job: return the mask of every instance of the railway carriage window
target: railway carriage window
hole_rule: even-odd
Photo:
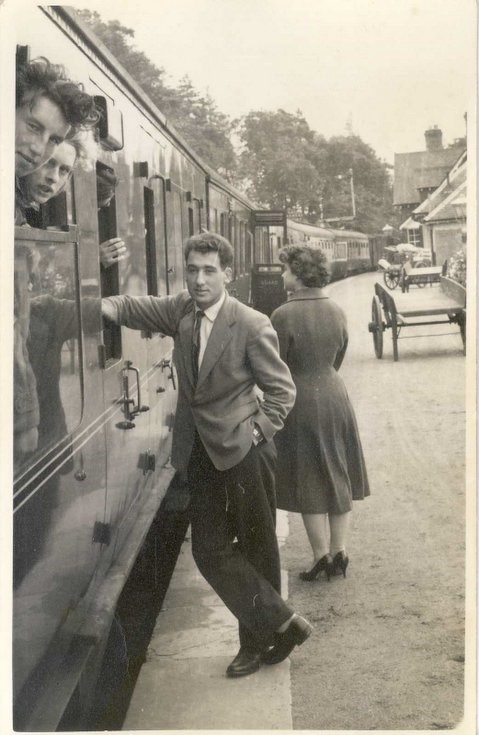
[[[227,221],[225,213],[221,213],[220,218],[220,234],[225,237],[229,236],[228,235],[226,231],[227,227],[226,226]]]
[[[235,278],[241,275],[241,268],[240,255],[238,243],[237,232],[237,225],[236,216],[230,216],[229,227],[229,239],[233,247],[234,255],[234,262],[233,269]]]
[[[157,272],[156,249],[155,217],[154,200],[154,193],[152,189],[144,186],[144,211],[145,233],[146,266],[147,284],[147,293],[154,296],[158,296]]]
[[[97,207],[99,242],[101,243],[118,236],[116,211],[115,190],[118,181],[112,168],[97,162],[96,169],[97,201]],[[121,328],[117,325],[105,322],[103,332],[103,341],[105,348],[105,360],[115,360],[121,358]],[[119,294],[119,265],[116,263],[107,268],[101,268],[101,293],[103,297]]]
[[[241,221],[239,223],[239,239],[240,261],[240,265],[241,273],[244,274],[246,270],[245,244],[245,223]]]
[[[26,228],[17,228],[25,231],[16,235],[14,264],[15,288],[14,435],[15,471],[35,462],[38,456],[65,439],[80,423],[82,414],[82,366],[79,303],[78,257],[77,246],[69,233],[33,231]],[[100,320],[100,300],[91,298],[82,310],[84,331],[97,331]],[[69,454],[58,461],[68,466],[71,458]],[[24,443],[29,435],[32,441]]]
[[[156,234],[157,249],[156,254],[157,279],[158,293],[161,296],[169,293],[168,274],[168,256],[166,243],[167,233],[166,210],[166,197],[165,180],[161,178],[153,180],[152,185],[155,196]]]
[[[251,232],[247,228],[246,233],[246,249],[245,264],[247,272],[249,273],[253,262],[252,253],[253,255],[253,236]]]
[[[183,239],[182,200],[180,193],[176,190],[172,190],[169,195],[168,205],[169,207],[167,220],[168,270],[169,275],[168,280],[171,293],[175,293],[184,286],[183,275],[182,245]]]
[[[188,221],[189,235],[190,237],[194,235],[194,214],[193,209],[192,207],[188,207]]]
[[[201,204],[199,200],[195,200],[194,203],[195,225],[197,234],[198,233],[200,233],[202,228],[201,213]]]

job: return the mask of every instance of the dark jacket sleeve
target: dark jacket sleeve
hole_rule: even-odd
[[[265,316],[263,322],[257,326],[253,338],[248,342],[247,351],[247,356],[257,385],[263,393],[259,415],[255,416],[255,420],[267,441],[283,427],[286,417],[293,407],[296,396],[296,389],[289,368],[280,356],[279,352],[277,335],[269,319]]]
[[[102,300],[114,309],[116,315],[113,321],[118,324],[137,330],[149,330],[155,332],[159,332],[168,336],[175,336],[180,320],[189,309],[193,308],[193,301],[186,290],[176,295],[160,297],[148,296],[137,297],[127,296],[113,296]]]

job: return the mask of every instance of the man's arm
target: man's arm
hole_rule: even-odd
[[[277,431],[281,429],[287,416],[294,404],[296,393],[296,389],[288,367],[279,356],[278,338],[271,324],[268,319],[256,330],[254,338],[248,343],[247,353],[254,377],[256,383],[263,393],[263,398],[259,413],[254,416],[254,421],[266,440],[271,439]]]
[[[120,315],[116,305],[110,298],[102,298],[101,303],[101,312],[103,317],[112,322],[119,324],[120,322]]]
[[[107,319],[117,324],[138,330],[147,330],[155,332],[160,332],[168,336],[175,336],[180,318],[185,314],[191,299],[186,291],[174,296],[166,296],[162,297],[146,296],[137,297],[127,296],[113,296],[102,299],[102,315]]]

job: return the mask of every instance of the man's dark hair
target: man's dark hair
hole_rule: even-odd
[[[70,135],[74,135],[79,129],[92,127],[98,122],[99,113],[95,106],[93,97],[84,92],[81,86],[69,79],[63,66],[50,63],[48,59],[41,57],[30,62],[18,64],[16,72],[16,108],[28,103],[32,107],[38,97],[44,96],[59,107],[67,123],[71,125]]]
[[[288,263],[292,273],[299,278],[306,287],[323,287],[329,282],[329,273],[327,267],[327,257],[319,248],[306,245],[302,246],[291,245],[281,249],[278,256],[281,263]]]
[[[184,252],[186,262],[191,251],[201,252],[199,253],[217,252],[222,270],[232,266],[234,253],[231,243],[224,237],[215,233],[203,232],[187,239],[185,243]]]

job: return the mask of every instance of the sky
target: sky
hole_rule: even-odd
[[[127,2],[93,1],[74,4],[98,11],[103,20],[115,19],[135,31],[134,44],[158,66],[164,68],[172,84],[186,74],[200,93],[209,92],[221,111],[234,118],[255,110],[275,110],[281,108],[292,113],[301,110],[311,128],[328,137],[345,134],[349,128],[374,149],[380,158],[392,164],[396,153],[425,149],[424,130],[436,124],[442,131],[445,146],[465,134],[465,111],[471,121],[475,101],[476,7],[474,0],[164,0]]]

